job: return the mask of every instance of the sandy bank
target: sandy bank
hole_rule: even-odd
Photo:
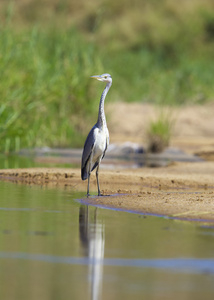
[[[88,199],[89,202],[102,205],[126,209],[148,213],[161,214],[169,216],[177,216],[182,218],[214,220],[214,162],[205,162],[201,163],[175,163],[167,167],[157,168],[148,168],[119,170],[106,170],[102,169],[100,172],[100,184],[105,196],[106,197],[93,197]],[[80,169],[50,168],[31,168],[29,169],[16,169],[0,170],[0,179],[27,184],[36,184],[61,187],[68,186],[79,191],[86,191],[87,182],[80,179]],[[96,194],[96,185],[95,174],[92,174],[91,185],[91,191]]]

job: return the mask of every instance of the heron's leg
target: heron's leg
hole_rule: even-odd
[[[91,168],[92,161],[92,157],[91,155],[89,162],[87,166],[88,176],[88,180],[87,193],[87,197],[91,196],[90,195],[89,192],[90,182]]]
[[[99,174],[99,163],[98,166],[96,170],[96,176],[97,182],[98,192],[98,196],[102,196],[101,191],[100,193],[99,180],[98,176]]]
[[[88,180],[87,193],[87,197],[91,196],[90,195],[89,193],[90,179],[90,173],[91,175],[90,171],[88,175]]]

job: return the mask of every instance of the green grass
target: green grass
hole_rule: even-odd
[[[147,131],[148,151],[150,152],[157,153],[162,151],[168,146],[169,146],[172,134],[174,123],[174,121],[171,110],[167,110],[159,109],[159,114],[155,120],[151,120],[151,121],[148,126]]]
[[[74,1],[49,1],[32,0],[27,3],[20,1],[0,4],[1,11],[0,32],[0,72],[1,76],[0,93],[0,152],[16,151],[22,148],[40,146],[63,147],[81,147],[90,127],[96,122],[99,98],[103,88],[103,84],[89,80],[91,75],[107,72],[113,76],[113,85],[108,96],[108,101],[122,100],[127,102],[140,101],[162,105],[180,105],[188,103],[202,104],[214,99],[213,75],[214,71],[214,23],[213,2],[209,0],[199,1],[182,1],[182,5],[174,1],[163,0],[139,1],[131,2],[127,0],[109,1],[95,0],[90,3],[86,0]]]
[[[81,146],[83,138],[83,126],[87,127],[89,117],[96,120],[98,100],[94,100],[95,95],[93,82],[88,78],[93,74],[102,68],[99,59],[95,54],[95,49],[93,45],[86,43],[72,30],[64,32],[58,32],[56,28],[51,28],[44,30],[35,27],[35,28],[18,33],[10,28],[1,28],[0,33],[0,59],[1,73],[0,96],[0,150],[7,152],[25,147],[42,146],[56,146],[60,147],[69,146]]]
[[[178,105],[188,103],[202,103],[214,99],[213,77],[214,71],[214,66],[211,62],[211,59],[201,57],[192,58],[190,54],[181,54],[178,61],[171,61],[167,58],[165,59],[161,58],[159,52],[150,52],[147,48],[140,51],[132,52],[125,51],[122,53],[114,53],[113,58],[107,57],[106,59],[108,68],[112,69],[114,73],[114,83],[116,87],[117,98],[130,102],[137,101],[170,105]]]

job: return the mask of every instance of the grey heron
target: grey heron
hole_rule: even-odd
[[[84,145],[82,156],[81,171],[81,176],[82,180],[88,179],[87,194],[87,198],[89,195],[90,175],[92,171],[96,168],[96,175],[98,192],[98,196],[102,195],[100,191],[98,174],[99,176],[99,168],[101,160],[104,158],[107,148],[109,144],[109,132],[107,126],[105,114],[104,109],[104,104],[105,98],[112,84],[112,79],[110,74],[104,73],[106,74],[92,76],[90,77],[106,83],[106,85],[101,96],[99,105],[98,118],[97,122],[92,128],[88,135]]]

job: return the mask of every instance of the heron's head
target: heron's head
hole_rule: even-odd
[[[100,81],[111,83],[112,83],[112,78],[110,74],[106,73],[105,73],[101,75],[95,75],[90,77],[93,78],[94,78]]]

